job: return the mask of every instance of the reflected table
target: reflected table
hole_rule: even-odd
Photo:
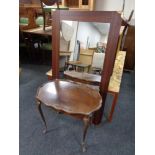
[[[41,104],[45,104],[44,105],[53,109],[59,112],[59,113],[63,113],[74,117],[80,119],[84,122],[84,128],[82,144],[82,149],[84,153],[86,150],[85,143],[85,139],[87,131],[88,128],[91,122],[91,118],[92,118],[94,112],[96,111],[101,107],[102,99],[98,91],[95,90],[82,84],[76,83],[71,81],[59,80],[57,79],[55,80],[47,83],[40,87],[37,92],[36,97],[39,112],[43,121],[45,126],[45,130],[42,132],[46,133],[47,129],[46,121],[41,108]]]

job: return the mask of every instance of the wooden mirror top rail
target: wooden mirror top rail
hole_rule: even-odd
[[[53,13],[52,33],[52,45],[53,49],[52,56],[52,67],[53,79],[59,78],[59,57],[60,37],[60,22],[63,20],[77,21],[90,22],[110,23],[110,29],[109,34],[106,51],[105,62],[103,68],[103,72],[101,76],[100,91],[100,92],[102,96],[102,106],[100,110],[96,113],[95,114],[94,120],[94,124],[98,124],[101,122],[104,108],[105,101],[107,94],[108,87],[111,75],[112,75],[113,68],[116,55],[117,48],[120,30],[120,29],[122,22],[121,16],[115,11],[67,11],[63,10],[61,11],[58,10]]]

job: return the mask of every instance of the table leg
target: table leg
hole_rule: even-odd
[[[111,110],[108,118],[109,122],[113,121],[112,120],[112,118],[116,104],[118,97],[118,93],[114,93],[114,98],[112,104]]]
[[[43,29],[45,32],[46,20],[46,14],[43,10]]]
[[[85,117],[83,118],[84,124],[84,130],[83,134],[82,147],[82,151],[85,152],[86,151],[86,147],[85,140],[88,128],[90,124],[90,117]]]
[[[38,104],[38,109],[42,119],[45,126],[45,130],[44,128],[43,133],[46,133],[47,131],[47,127],[44,115],[43,116],[43,112],[41,106],[41,102],[37,102]]]

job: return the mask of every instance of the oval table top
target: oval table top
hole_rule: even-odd
[[[49,82],[45,84],[41,87],[39,88],[37,93],[36,98],[38,100],[47,106],[54,108],[54,109],[66,112],[70,114],[79,114],[88,115],[97,110],[101,107],[102,100],[101,96],[98,91],[95,90],[82,84],[78,84],[74,82],[71,81],[61,80],[56,79],[55,81]]]

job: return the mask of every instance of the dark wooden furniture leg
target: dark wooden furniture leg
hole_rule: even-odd
[[[43,10],[43,29],[45,32],[46,20],[46,14]]]
[[[83,134],[82,147],[82,151],[85,152],[86,151],[86,147],[85,140],[88,128],[90,124],[90,120],[91,120],[89,116],[88,117],[84,117],[83,119],[84,123],[84,130]]]
[[[112,104],[111,110],[108,118],[109,122],[113,121],[112,120],[112,118],[116,104],[118,97],[118,93],[113,93],[114,98]]]
[[[43,116],[43,112],[41,108],[41,102],[39,101],[37,101],[39,113],[40,113],[42,119],[45,126],[45,129],[43,131],[44,135],[47,131],[47,126],[44,115]]]

